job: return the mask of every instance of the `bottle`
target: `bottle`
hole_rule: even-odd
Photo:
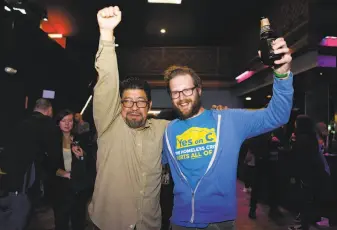
[[[261,21],[260,36],[260,43],[261,59],[264,64],[268,66],[277,67],[277,65],[273,62],[282,58],[283,54],[274,54],[272,46],[272,42],[277,39],[277,35],[276,34],[272,29],[268,18],[262,17],[260,23]]]

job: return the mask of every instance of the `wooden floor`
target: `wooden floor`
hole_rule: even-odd
[[[276,222],[268,218],[268,208],[262,205],[259,206],[257,212],[257,220],[250,220],[247,215],[249,208],[249,194],[242,192],[243,185],[239,181],[237,185],[238,211],[237,230],[286,230],[288,225],[293,223],[292,222],[293,217],[286,211],[282,210],[284,214],[284,218]],[[51,209],[48,209],[33,220],[32,225],[29,230],[53,230],[54,226],[53,213]],[[87,230],[92,230],[89,223]],[[311,228],[314,230],[315,228]]]

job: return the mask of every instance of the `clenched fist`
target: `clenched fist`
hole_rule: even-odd
[[[118,6],[113,6],[115,7],[110,6],[102,9],[97,13],[97,19],[101,32],[102,30],[109,31],[113,31],[118,24],[120,23],[122,14]]]

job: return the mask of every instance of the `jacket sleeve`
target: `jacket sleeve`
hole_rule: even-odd
[[[95,66],[98,73],[98,80],[96,85],[94,89],[93,106],[93,113],[95,124],[97,129],[98,137],[102,135],[116,118],[119,114],[121,110],[119,90],[119,76],[115,46],[114,42],[104,41],[100,40],[99,47],[96,56]]]
[[[45,169],[53,175],[55,175],[57,170],[60,168],[60,161],[61,157],[60,156],[61,152],[61,148],[60,135],[59,131],[52,119],[48,119],[44,130],[45,134],[42,135],[43,140],[47,157],[46,158],[46,165],[47,169]]]
[[[245,110],[241,109],[237,109],[231,110],[233,119],[237,125],[236,127],[239,128],[239,132],[243,139],[256,136],[270,131],[275,129],[287,123],[289,119],[292,107],[293,95],[293,76],[291,72],[288,78],[284,79],[280,79],[274,78],[273,91],[273,96],[267,108],[255,111]]]

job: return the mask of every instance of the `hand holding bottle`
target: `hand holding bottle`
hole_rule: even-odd
[[[284,38],[277,38],[274,42],[273,40],[272,47],[275,55],[276,54],[281,54],[282,56],[282,58],[278,60],[275,60],[274,62],[277,66],[277,68],[274,68],[274,71],[278,74],[287,74],[290,70],[292,58],[290,51]]]

